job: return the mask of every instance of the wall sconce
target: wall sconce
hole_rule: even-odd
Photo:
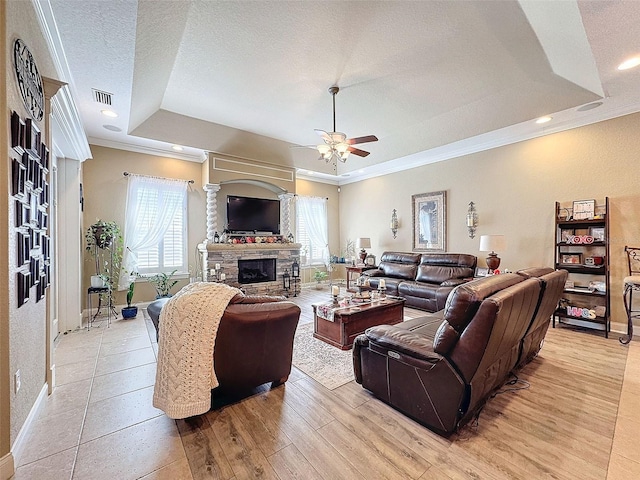
[[[397,235],[397,232],[399,224],[396,209],[393,209],[390,225],[391,230],[393,234],[393,238],[395,239]]]
[[[469,237],[473,239],[475,237],[475,233],[478,219],[474,203],[473,201],[469,203],[468,211],[466,217],[466,224],[468,229],[468,233]]]

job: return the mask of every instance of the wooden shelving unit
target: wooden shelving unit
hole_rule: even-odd
[[[569,281],[574,283],[572,288],[568,286],[564,289],[563,298],[553,317],[553,325],[555,329],[556,322],[605,331],[607,339],[610,328],[610,269],[609,198],[605,197],[604,204],[596,205],[594,214],[597,218],[578,219],[574,221],[571,209],[561,207],[560,203],[556,201],[555,214],[555,249],[554,260],[555,268],[568,270],[569,274]],[[591,282],[598,282],[600,287],[604,285],[604,291],[590,287]]]

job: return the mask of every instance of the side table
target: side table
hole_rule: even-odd
[[[87,326],[87,330],[90,330],[92,324],[94,320],[98,315],[102,307],[102,299],[101,295],[106,293],[107,295],[109,292],[109,286],[103,287],[89,287],[87,291],[87,303],[89,311],[88,315]],[[98,294],[98,304],[96,313],[92,316],[92,295],[96,295],[94,294]],[[111,321],[111,314],[112,306],[109,300],[109,304],[107,305],[108,315],[108,321],[107,325],[109,328]]]
[[[348,266],[347,264],[346,269],[346,288],[348,292],[353,292],[356,290],[350,288],[350,282],[352,279],[351,274],[356,273],[359,277],[364,271],[378,268],[376,266],[364,265]]]

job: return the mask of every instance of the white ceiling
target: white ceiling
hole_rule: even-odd
[[[217,151],[311,170],[340,182],[410,167],[606,119],[640,110],[640,68],[623,72],[615,69],[625,58],[640,54],[640,2],[634,1],[260,1],[194,1],[108,0],[96,1],[36,0],[50,4],[72,78],[62,80],[69,81],[91,143],[129,149],[148,149],[171,152],[171,144],[185,145],[184,158],[202,160],[202,151]],[[365,158],[353,156],[336,168],[318,160],[315,150],[288,146],[318,143],[314,129],[332,130],[332,105],[328,88],[335,84],[341,88],[336,98],[336,128],[351,137],[375,134],[380,141],[359,146],[372,154]],[[104,106],[93,101],[92,88],[112,93],[117,120],[99,114]],[[575,108],[598,100],[604,103],[598,108],[579,113]],[[539,126],[532,121],[542,115],[553,115],[553,121]],[[104,124],[119,127],[121,132],[106,130]]]

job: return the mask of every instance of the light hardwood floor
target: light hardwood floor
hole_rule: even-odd
[[[353,381],[330,391],[294,367],[288,383],[272,390],[262,386],[250,397],[220,405],[204,415],[174,422],[150,405],[157,347],[152,325],[140,315],[135,321],[116,321],[111,326],[64,335],[55,351],[60,385],[46,403],[30,435],[29,446],[22,456],[15,479],[218,479],[374,479],[520,479],[613,479],[640,478],[640,449],[637,444],[640,402],[640,345],[620,346],[615,335],[607,340],[598,335],[562,328],[550,329],[540,356],[520,372],[518,388],[528,382],[530,388],[505,392],[490,400],[479,416],[478,423],[445,440],[387,406]],[[311,303],[328,298],[328,291],[305,290],[293,300],[302,307],[301,323],[312,322]],[[425,313],[405,308],[405,318],[420,316]]]

